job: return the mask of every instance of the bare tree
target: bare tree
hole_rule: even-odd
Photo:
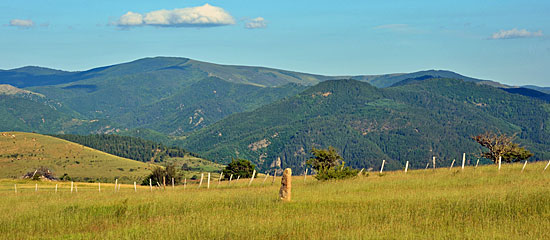
[[[480,156],[485,158],[490,159],[495,163],[498,163],[499,156],[503,158],[501,159],[506,162],[511,162],[523,160],[530,158],[533,154],[524,148],[513,142],[515,135],[509,136],[505,134],[487,131],[484,133],[477,136],[472,137],[474,140],[484,147],[488,149],[488,152],[483,152]]]

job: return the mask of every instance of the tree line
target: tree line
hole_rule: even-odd
[[[111,154],[121,157],[127,158],[143,162],[163,162],[166,158],[173,157],[184,157],[187,155],[199,157],[197,154],[189,152],[178,147],[172,146],[166,146],[162,144],[136,137],[124,136],[109,134],[76,135],[72,134],[61,134],[59,135],[52,135],[52,136],[70,141]]]

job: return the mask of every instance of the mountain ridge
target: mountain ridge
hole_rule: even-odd
[[[508,93],[502,89],[453,79],[431,79],[412,84],[380,89],[366,83],[354,80],[331,80],[320,83],[295,96],[266,105],[251,112],[237,113],[192,134],[184,141],[186,148],[212,159],[227,161],[234,157],[249,158],[263,170],[289,167],[298,172],[304,171],[311,147],[337,147],[348,165],[358,168],[377,168],[384,158],[389,169],[400,169],[406,160],[410,160],[412,168],[421,168],[431,156],[438,156],[444,164],[450,164],[452,156],[460,156],[464,150],[470,159],[482,149],[470,137],[488,130],[501,131],[510,134],[518,133],[519,140],[535,153],[535,160],[550,157],[550,153],[544,150],[550,143],[550,105],[540,100]]]

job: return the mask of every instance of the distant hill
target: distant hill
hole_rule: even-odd
[[[531,85],[528,85],[524,86],[521,87],[525,88],[533,89],[535,90],[549,94],[550,94],[550,87],[542,87]]]
[[[534,159],[546,159],[550,157],[548,149],[550,142],[550,105],[544,101],[507,92],[498,88],[460,80],[438,78],[419,81],[401,86],[379,89],[367,83],[351,80],[325,81],[293,97],[281,100],[249,112],[235,114],[190,135],[185,141],[187,149],[198,152],[208,158],[229,161],[233,156],[253,160],[263,170],[291,167],[298,172],[304,171],[304,163],[310,156],[311,147],[324,147],[333,146],[339,149],[347,164],[357,168],[378,168],[384,158],[389,169],[398,169],[404,166],[405,161],[410,161],[413,168],[423,168],[432,156],[436,156],[442,164],[450,164],[453,158],[460,158],[463,151],[468,153],[468,159],[477,159],[476,155],[481,149],[470,137],[488,130],[501,131],[510,134],[518,133],[519,142],[535,153]]]
[[[71,142],[57,138],[33,133],[13,132],[2,132],[0,135],[0,178],[19,178],[28,172],[32,172],[39,167],[44,166],[52,170],[57,177],[62,177],[65,173],[75,180],[80,181],[91,181],[100,180],[104,182],[113,182],[117,178],[121,181],[129,182],[138,181],[150,173],[150,165],[145,163],[115,156]]]
[[[182,80],[190,82],[211,76],[220,78],[230,82],[248,84],[259,86],[279,86],[289,83],[312,84],[331,78],[326,76],[311,74],[261,67],[244,66],[222,65],[198,61],[186,58],[164,57],[157,57],[153,58],[145,58],[130,62],[91,69],[86,71],[70,72],[38,67],[26,67],[8,70],[0,70],[0,84],[9,84],[18,87],[27,87],[65,84],[78,81],[100,79],[125,76],[132,78],[144,77],[159,74],[166,78],[173,80]]]
[[[105,121],[95,121],[83,120],[81,115],[65,106],[64,104],[44,97],[44,95],[16,88],[9,85],[0,85],[0,131],[33,131],[49,133],[61,133],[65,131],[77,133],[87,133],[105,130]]]
[[[161,57],[140,59],[132,62],[98,68],[80,72],[69,72],[33,67],[2,71],[0,75],[0,83],[10,84],[41,95],[48,99],[59,103],[73,111],[72,118],[103,123],[92,131],[100,133],[117,132],[135,128],[146,128],[170,135],[180,135],[199,129],[228,115],[237,112],[247,111],[279,99],[295,95],[306,88],[300,84],[313,84],[331,77],[258,67],[233,66],[212,64],[183,58],[170,58]],[[69,133],[81,133],[90,129],[66,129],[53,127],[49,129],[40,129],[39,132],[52,133],[62,132]]]
[[[426,79],[431,78],[436,78],[459,79],[468,82],[472,82],[498,87],[506,87],[506,86],[497,82],[486,80],[477,79],[469,77],[464,76],[454,72],[443,70],[428,70],[424,71],[420,71],[411,73],[403,73],[379,75],[370,75],[354,76],[350,78],[356,80],[370,83],[370,84],[379,88],[383,88],[392,86],[400,82],[405,80],[422,78]]]
[[[550,94],[537,90],[534,88],[518,87],[514,87],[498,84],[484,84],[487,85],[494,86],[500,88],[505,91],[509,93],[516,94],[537,99],[545,101],[550,102]],[[434,77],[430,75],[419,76],[421,77],[409,78],[398,82],[392,85],[392,87],[402,86],[406,85],[413,84],[430,79],[439,78],[441,77]],[[542,87],[537,89],[544,90]],[[476,83],[480,83],[479,81]],[[476,81],[471,81],[474,82]]]
[[[472,78],[449,71],[437,70],[380,75],[343,76],[337,77],[295,72],[263,67],[224,65],[198,61],[186,58],[163,57],[141,59],[125,63],[95,68],[85,71],[70,72],[33,66],[0,71],[0,131],[32,131],[51,134],[64,134],[68,133],[81,135],[114,133],[141,137],[156,141],[178,144],[188,135],[233,114],[252,111],[264,105],[295,96],[310,86],[332,79],[354,79],[369,83],[378,88],[409,85],[420,79],[444,78],[457,79],[482,85],[489,85],[501,88],[512,88],[496,82]],[[531,91],[511,89],[507,92],[545,100],[545,96]]]
[[[522,87],[518,87],[520,88],[504,88],[503,90],[510,93],[517,94],[534,98],[549,102],[550,102],[550,94],[545,93],[541,91],[536,90]]]

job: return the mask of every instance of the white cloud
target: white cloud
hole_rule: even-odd
[[[12,19],[9,24],[9,26],[12,26],[24,28],[29,28],[34,26],[34,22],[32,20],[28,19],[29,20],[19,19]]]
[[[267,27],[267,23],[264,18],[260,17],[258,17],[248,21],[245,25],[245,27],[248,29],[265,28]]]
[[[235,24],[234,18],[226,11],[224,9],[207,4],[203,5],[203,6],[184,8],[169,10],[160,10],[149,12],[144,14],[129,12],[120,17],[117,23],[118,26],[123,27],[142,26],[146,25],[168,27],[205,27],[229,25]]]
[[[490,39],[507,39],[524,38],[528,38],[539,37],[543,36],[543,34],[541,30],[540,30],[536,32],[531,32],[525,29],[517,30],[519,29],[513,28],[515,29],[507,30],[502,30],[491,35]]]
[[[128,12],[119,18],[118,25],[123,26],[133,26],[142,25],[143,23],[143,17],[141,14],[128,11],[130,12]]]

